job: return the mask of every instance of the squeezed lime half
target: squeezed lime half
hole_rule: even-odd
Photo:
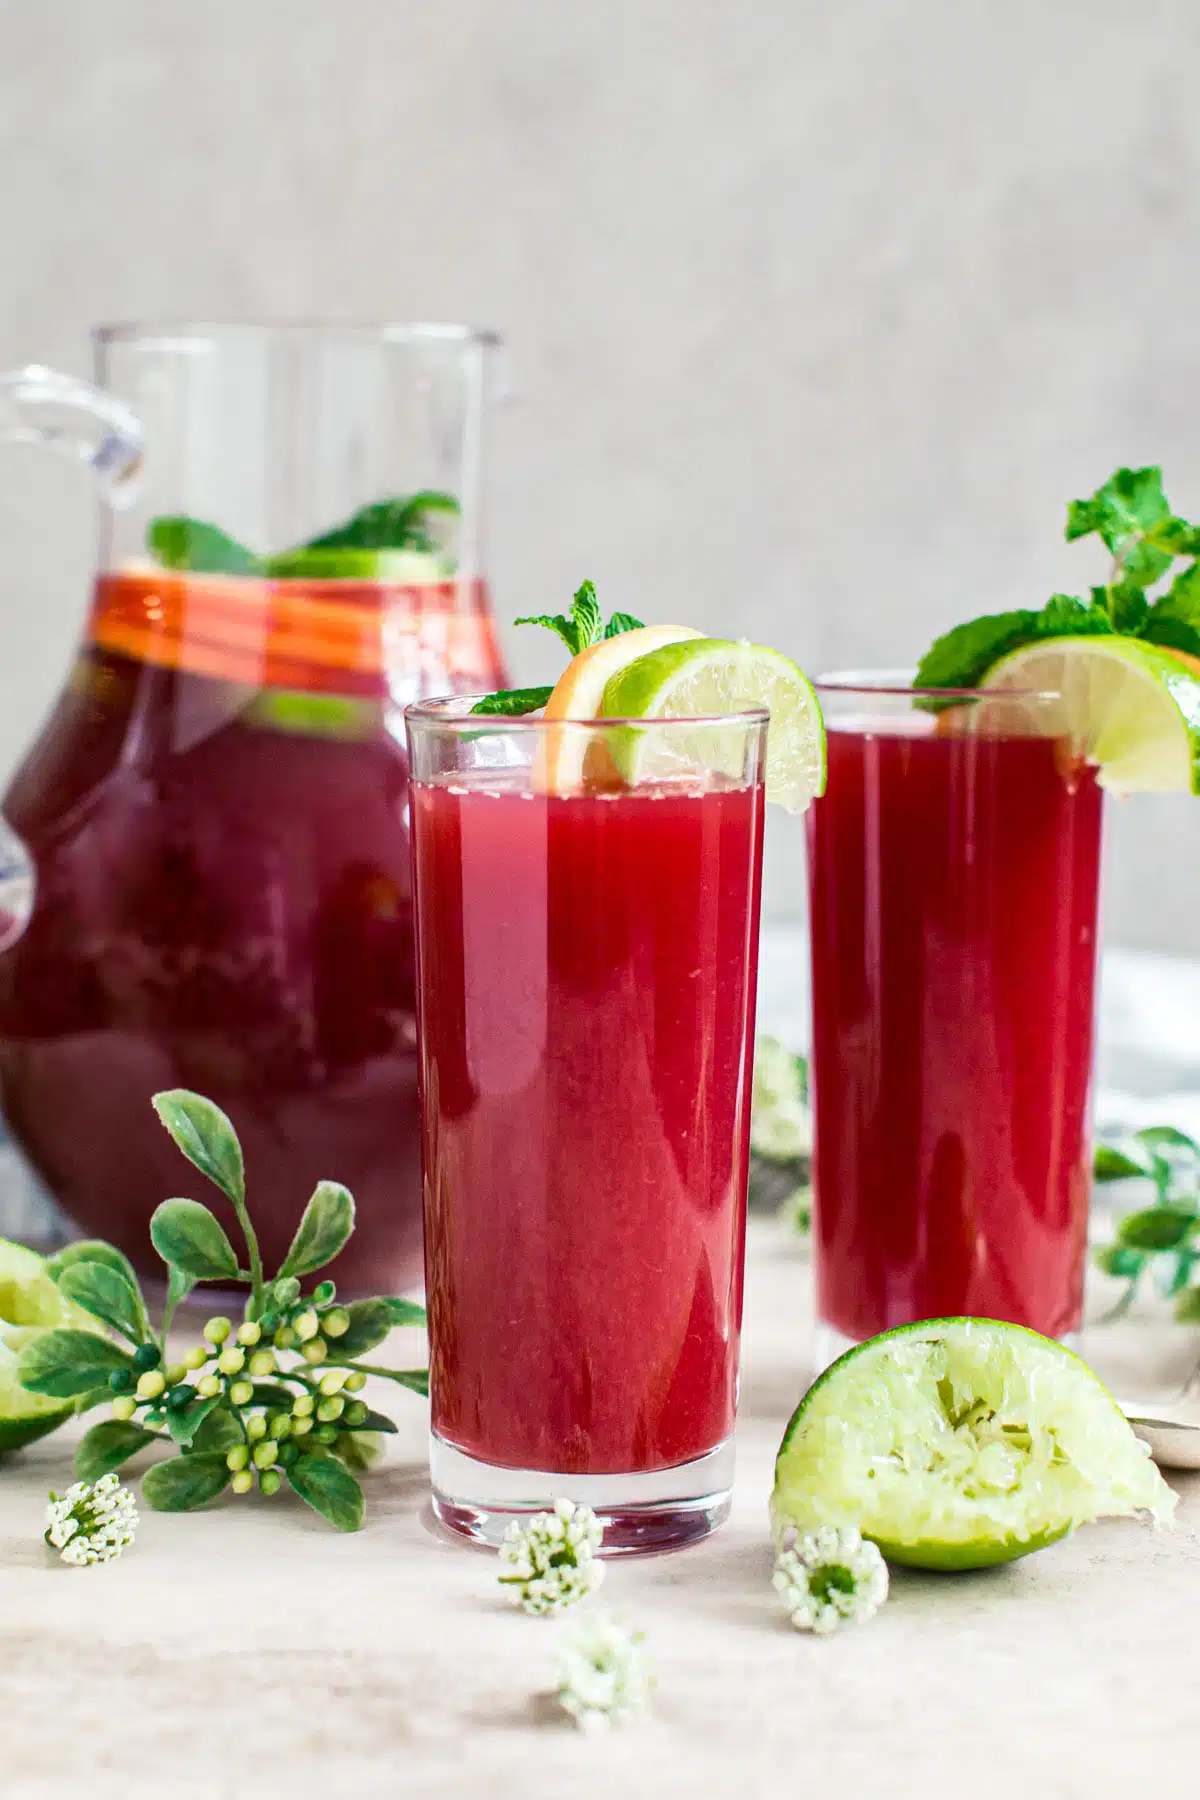
[[[813,685],[794,661],[775,650],[745,642],[695,637],[654,648],[616,671],[604,686],[600,715],[611,718],[707,719],[764,708],[770,713],[765,778],[766,798],[794,813],[802,813],[825,786],[826,744],[821,711]],[[694,734],[677,731],[666,734],[632,730],[612,749],[628,778],[635,783],[676,774],[682,764],[735,776],[740,772],[741,738],[700,723]]]
[[[984,699],[978,703],[978,723],[987,729],[987,694],[1013,690],[1059,695],[1059,700],[1026,708],[1031,730],[1068,739],[1074,755],[1097,768],[1101,785],[1119,792],[1200,792],[1200,662],[1182,653],[1133,638],[1117,636],[1084,636],[1045,640],[1002,657],[983,677]]]
[[[791,1526],[804,1533],[824,1525],[857,1526],[892,1562],[941,1570],[963,1570],[1009,1561],[1043,1547],[1084,1523],[1107,1517],[1147,1514],[1157,1523],[1170,1522],[1177,1501],[1107,1390],[1082,1360],[1067,1348],[1016,1325],[954,1317],[904,1326],[874,1338],[844,1354],[810,1388],[790,1420],[777,1457],[771,1515],[777,1540]]]
[[[67,1299],[55,1285],[41,1256],[18,1244],[0,1238],[0,1454],[18,1449],[51,1431],[73,1412],[75,1403],[26,1391],[17,1378],[17,1364],[21,1347],[47,1329],[62,1326],[99,1331],[96,1321]]]

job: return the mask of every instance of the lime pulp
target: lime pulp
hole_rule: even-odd
[[[976,1568],[1024,1556],[1096,1518],[1147,1513],[1157,1522],[1169,1522],[1177,1501],[1107,1390],[1074,1352],[1021,1327],[996,1321],[959,1318],[920,1322],[887,1332],[847,1352],[823,1374],[804,1397],[787,1427],[778,1456],[770,1511],[777,1539],[790,1527],[805,1533],[822,1525],[857,1526],[892,1562],[943,1570]]]

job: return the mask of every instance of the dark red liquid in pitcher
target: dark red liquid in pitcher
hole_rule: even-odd
[[[421,1230],[407,767],[398,707],[380,698],[377,676],[326,670],[320,691],[256,686],[127,656],[93,643],[81,653],[66,691],[8,794],[4,812],[33,855],[37,878],[36,910],[23,938],[0,959],[0,1068],[7,1121],[61,1205],[82,1230],[114,1240],[143,1270],[162,1278],[147,1237],[148,1217],[163,1198],[189,1192],[220,1209],[224,1203],[180,1158],[149,1105],[156,1089],[184,1085],[208,1095],[231,1115],[245,1149],[249,1201],[269,1267],[279,1265],[314,1182],[328,1176],[353,1190],[359,1229],[333,1271],[347,1290],[400,1288],[420,1278]],[[465,679],[476,688],[500,677],[488,621],[479,619],[478,644],[486,669],[470,668]],[[433,673],[444,692],[455,676]]]
[[[1092,770],[1063,770],[1060,745],[1046,739],[938,735],[924,719],[925,736],[886,726],[876,730],[829,726],[828,790],[809,815],[813,999],[817,1301],[820,1320],[853,1340],[921,1318],[970,1313],[1013,1321],[1057,1337],[1080,1325],[1090,1173],[1089,1110],[1102,796]]]

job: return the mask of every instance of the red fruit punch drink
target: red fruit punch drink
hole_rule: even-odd
[[[815,1124],[815,1252],[821,1359],[884,1329],[928,1317],[967,1314],[1013,1321],[1059,1338],[1080,1324],[1091,1159],[1089,1131],[1102,796],[1092,770],[1069,766],[1063,743],[1036,734],[1038,702],[1004,710],[966,700],[950,714],[924,711],[909,693],[847,686],[848,679],[818,686],[828,726],[828,787],[809,817]]]
[[[603,726],[474,719],[464,732],[460,706],[411,708],[412,792],[435,1507],[450,1527],[495,1543],[511,1519],[566,1496],[593,1505],[606,1524],[605,1549],[664,1547],[710,1531],[728,1509],[742,1294],[745,1182],[763,817],[761,720],[744,721],[747,777],[539,791],[536,742],[546,730],[603,736]],[[521,766],[488,767],[488,750]]]

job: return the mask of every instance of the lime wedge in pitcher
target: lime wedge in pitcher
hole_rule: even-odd
[[[998,660],[982,678],[985,698],[977,704],[985,728],[989,693],[1001,698],[1009,690],[1059,695],[1059,701],[1027,709],[1036,730],[1066,738],[1080,759],[1097,767],[1101,785],[1119,792],[1200,792],[1200,662],[1184,653],[1131,637],[1114,635],[1054,638],[1028,645]]]
[[[797,814],[824,790],[826,767],[825,731],[814,687],[795,662],[775,650],[741,641],[691,637],[649,650],[610,674],[603,691],[601,715],[610,718],[665,718],[706,720],[721,715],[765,707],[770,713],[766,773],[766,798]],[[699,724],[694,736],[631,731],[613,751],[629,780],[643,781],[674,772],[681,761],[723,772],[721,762],[723,746],[720,731]],[[741,739],[728,738],[731,755],[740,756]]]
[[[1158,1522],[1169,1522],[1177,1501],[1104,1386],[1072,1351],[1021,1327],[992,1321],[960,1318],[921,1322],[885,1333],[846,1353],[817,1380],[792,1416],[778,1454],[771,1512],[777,1539],[791,1526],[804,1533],[824,1525],[855,1526],[892,1562],[944,1570],[968,1569],[1011,1560],[1047,1545],[1086,1521],[1145,1513]]]

